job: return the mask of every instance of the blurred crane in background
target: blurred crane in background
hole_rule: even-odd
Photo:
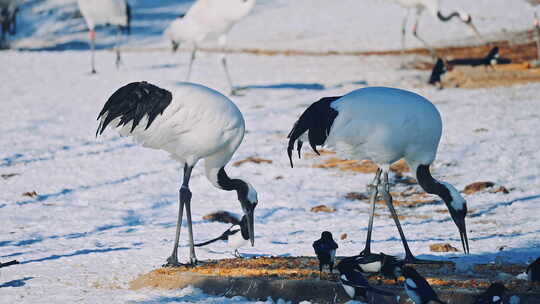
[[[440,0],[391,0],[406,9],[407,11],[402,23],[402,55],[405,51],[405,38],[407,22],[411,9],[416,9],[416,17],[412,32],[415,37],[428,49],[433,57],[436,57],[436,52],[425,40],[418,35],[418,26],[421,15],[426,8],[430,14],[437,17],[440,21],[445,22],[449,21],[455,17],[457,17],[466,25],[471,28],[476,36],[481,40],[481,35],[473,23],[471,15],[469,13],[461,11],[454,11],[447,15],[443,15],[440,9]]]
[[[189,81],[197,50],[202,42],[206,39],[218,39],[218,43],[222,51],[221,60],[229,87],[231,95],[236,95],[237,91],[234,87],[228,69],[225,50],[227,39],[227,35],[232,26],[249,14],[255,5],[256,0],[199,0],[190,7],[186,14],[173,21],[165,31],[165,35],[172,43],[174,52],[179,47],[180,43],[188,43],[193,45],[186,80]]]
[[[116,57],[116,66],[118,67],[121,61],[119,45],[120,33],[123,32],[129,34],[130,30],[131,12],[129,4],[124,0],[78,0],[79,9],[89,29],[89,33],[91,44],[91,73],[96,73],[95,66],[95,41],[96,37],[95,28],[98,25],[113,25],[118,26],[117,36],[115,45]]]

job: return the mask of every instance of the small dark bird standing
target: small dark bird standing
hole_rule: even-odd
[[[337,243],[333,239],[332,235],[329,231],[325,231],[321,233],[321,238],[312,243],[319,262],[320,276],[322,276],[323,265],[328,265],[330,269],[330,273],[332,273],[335,262],[335,254],[338,247]]]
[[[506,290],[507,290],[503,284],[499,282],[494,282],[496,283],[492,283],[486,291],[478,296],[475,300],[474,304],[502,304],[503,302],[502,303],[503,296]]]
[[[397,270],[405,277],[404,287],[408,296],[412,299],[415,304],[427,304],[431,302],[441,303],[444,304],[438,297],[435,292],[429,284],[424,277],[423,277],[412,267],[405,266]]]

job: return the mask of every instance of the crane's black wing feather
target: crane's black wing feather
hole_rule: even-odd
[[[307,131],[310,145],[314,151],[319,155],[316,146],[324,144],[334,121],[338,114],[336,110],[331,107],[332,102],[342,97],[343,96],[337,96],[333,97],[327,97],[323,98],[309,106],[294,125],[288,136],[289,141],[287,150],[291,165],[291,168],[293,166],[292,159],[292,153],[295,141],[303,134]],[[298,142],[298,152],[300,155],[301,141]]]
[[[125,85],[112,94],[105,104],[103,108],[98,116],[98,120],[102,119],[95,135],[102,134],[109,123],[117,118],[121,118],[117,127],[125,125],[132,121],[131,131],[133,131],[135,128],[145,116],[148,116],[148,122],[145,129],[149,127],[158,115],[162,113],[168,107],[172,100],[172,94],[168,91],[144,81],[140,82],[135,82]]]

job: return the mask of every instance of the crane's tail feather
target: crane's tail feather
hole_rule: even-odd
[[[298,140],[297,150],[298,150],[299,158],[303,142],[299,139],[307,130],[308,134],[309,143],[314,152],[320,155],[316,147],[318,145],[323,145],[329,133],[334,120],[339,113],[331,107],[331,103],[342,96],[336,96],[334,97],[325,97],[314,103],[305,110],[293,127],[288,136],[289,140],[287,151],[291,166],[293,168],[292,156],[292,152],[294,148],[294,143]]]
[[[135,129],[143,118],[147,117],[148,121],[145,130],[151,125],[158,115],[162,114],[164,110],[168,107],[172,100],[172,94],[168,91],[151,84],[145,81],[130,83],[122,87],[112,94],[105,104],[103,108],[96,119],[101,120],[96,132],[96,136],[102,134],[108,125],[119,117],[119,122],[116,127],[124,126],[131,122],[131,133]]]

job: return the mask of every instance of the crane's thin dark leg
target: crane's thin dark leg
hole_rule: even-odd
[[[366,241],[365,248],[360,254],[366,256],[371,253],[370,247],[373,224],[373,221],[375,209],[375,204],[378,194],[378,187],[379,187],[382,170],[379,168],[377,171],[374,179],[370,185],[368,185],[368,188],[371,188],[370,201],[370,205],[371,205],[369,221],[368,228],[367,237]]]
[[[537,12],[534,12],[534,26],[535,36],[537,51],[537,55],[536,64],[538,65],[540,62],[540,22],[538,19]]]
[[[404,60],[405,51],[406,31],[406,27],[410,11],[408,8],[405,16],[402,22],[401,35],[401,46],[402,64],[401,68],[405,68],[405,63],[404,65],[405,59]]]
[[[421,260],[415,257],[412,253],[409,247],[398,218],[397,214],[393,205],[392,198],[389,192],[388,173],[384,171],[384,175],[382,187],[382,195],[388,208],[389,209],[394,220],[402,241],[405,251],[406,255],[404,261],[405,263],[416,264],[427,264],[442,263],[439,261]]]
[[[196,45],[195,45],[191,53],[190,62],[189,61],[188,72],[186,77],[186,81],[189,81],[190,79],[192,68],[193,63],[196,57],[197,47]]]
[[[190,264],[192,265],[196,265],[197,263],[197,259],[195,254],[193,236],[192,222],[191,211],[191,192],[189,192],[189,198],[190,199],[186,200],[185,204],[187,219],[189,237],[190,253]]]
[[[120,66],[121,62],[121,57],[120,50],[119,46],[120,42],[121,27],[119,26],[117,29],[116,39],[115,46],[116,59],[115,62],[117,70]]]
[[[95,43],[96,35],[95,30],[91,29],[89,33],[91,42],[91,73],[94,74],[96,73],[95,64]]]
[[[172,255],[167,259],[167,263],[162,266],[179,266],[181,265],[178,260],[178,254],[177,254],[182,223],[184,204],[187,210],[187,205],[191,200],[192,195],[189,189],[189,181],[193,167],[186,164],[185,163],[184,170],[183,182],[179,192],[179,210],[177,222],[176,232],[174,245]],[[192,239],[190,244],[192,252],[193,250],[194,252]]]
[[[414,25],[412,33],[419,41],[423,43],[425,47],[429,50],[430,53],[433,58],[436,58],[436,52],[424,39],[419,36],[417,32],[421,13],[422,12],[418,11],[416,16],[416,20]]]

